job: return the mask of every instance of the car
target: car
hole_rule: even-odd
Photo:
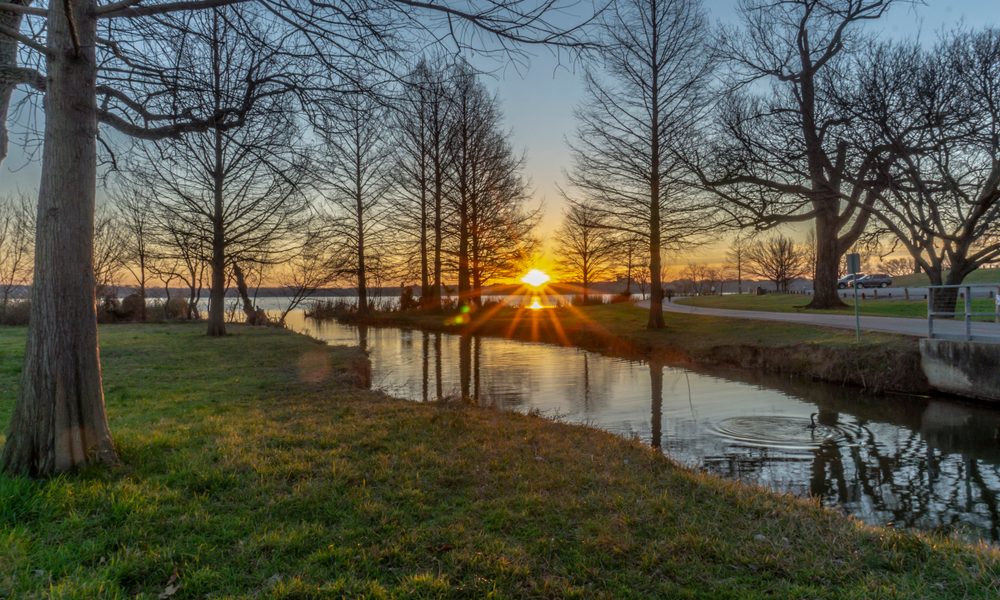
[[[855,274],[849,274],[842,278],[838,280],[837,285],[838,289],[844,289],[850,287],[855,278],[860,278],[865,275],[861,273]]]
[[[871,274],[859,278],[855,284],[862,288],[885,288],[891,286],[893,282],[891,276],[884,274]]]

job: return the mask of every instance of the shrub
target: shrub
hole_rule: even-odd
[[[412,287],[404,286],[400,298],[399,310],[403,311],[415,309],[419,307],[420,303],[418,299],[414,295]]]
[[[163,306],[163,314],[165,319],[183,319],[187,318],[189,302],[185,298],[177,297],[169,299]]]
[[[139,293],[132,293],[125,297],[121,302],[117,315],[120,320],[135,321],[141,318],[143,307],[145,300]]]
[[[22,300],[10,300],[5,307],[0,307],[0,324],[5,325],[27,325],[29,321],[30,311],[31,305],[30,300],[24,299]]]

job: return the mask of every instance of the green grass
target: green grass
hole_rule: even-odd
[[[530,339],[535,329],[542,341],[560,342],[554,323],[569,337],[581,330],[604,334],[608,338],[631,340],[653,349],[670,347],[688,351],[696,351],[723,345],[750,345],[762,347],[780,347],[797,344],[803,344],[842,348],[857,347],[854,331],[809,325],[665,312],[665,328],[653,331],[646,329],[648,310],[629,303],[556,308],[537,311],[521,311],[509,308],[489,312],[489,318],[482,319],[475,314],[470,325],[458,325],[452,317],[418,312],[376,314],[369,320],[373,323],[450,331],[464,330],[478,333]],[[862,345],[866,347],[891,345],[901,349],[916,349],[914,338],[874,332],[866,335]],[[788,298],[804,304],[805,296],[776,296],[772,298]]]
[[[843,309],[820,310],[806,309],[805,305],[809,303],[809,297],[804,295],[776,294],[754,295],[745,294],[739,295],[690,297],[677,299],[676,303],[705,307],[726,309],[777,312],[801,312],[823,314],[853,314],[853,297],[844,299],[849,306]],[[927,301],[922,299],[872,299],[872,290],[864,290],[868,298],[859,300],[862,315],[920,318],[927,319]],[[990,312],[994,310],[994,301],[990,298],[974,298],[972,304],[972,312]],[[956,310],[958,314],[965,310],[960,299]],[[885,296],[886,290],[880,290],[878,295]]]
[[[1000,269],[978,269],[966,277],[963,283],[972,284],[992,284],[996,283],[1000,284]],[[902,276],[892,278],[895,286],[900,287],[913,287],[929,285],[929,280],[926,274],[921,273]]]
[[[328,347],[284,331],[237,328],[225,339],[203,338],[200,326],[102,326],[101,334],[108,412],[123,464],[40,482],[0,476],[0,597],[106,598],[166,596],[172,598],[506,597],[917,598],[995,598],[1000,589],[1000,552],[947,539],[869,528],[815,505],[678,468],[655,451],[595,430],[475,407],[401,402],[350,385],[355,350]],[[0,329],[0,422],[9,419],[24,340],[24,329]]]

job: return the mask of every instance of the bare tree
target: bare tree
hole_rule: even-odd
[[[402,243],[399,248],[402,255],[416,258],[413,270],[419,273],[422,307],[430,308],[440,304],[443,233],[442,226],[447,174],[450,170],[451,148],[449,141],[451,104],[446,80],[447,72],[442,61],[422,58],[404,80],[403,99],[394,113],[395,118],[397,175],[394,179],[395,191],[391,199],[394,213],[390,226],[413,244]]]
[[[747,272],[770,281],[774,283],[777,291],[782,292],[788,292],[791,281],[806,275],[804,251],[790,238],[780,234],[772,236],[765,240],[758,240],[747,247],[746,254],[746,262]]]
[[[142,163],[135,168],[140,185],[148,186],[166,219],[180,223],[200,238],[210,250],[211,279],[208,326],[209,336],[225,335],[226,270],[235,264],[255,260],[270,261],[288,248],[277,242],[299,225],[306,203],[302,188],[306,177],[305,161],[295,140],[301,135],[293,110],[295,106],[283,74],[292,68],[279,45],[262,44],[264,24],[243,13],[237,22],[231,9],[212,9],[187,18],[178,57],[185,70],[187,86],[169,101],[215,111],[239,98],[252,97],[255,108],[245,114],[242,124],[225,129],[213,127],[203,132],[141,144]]]
[[[741,235],[737,235],[731,243],[727,251],[726,257],[729,262],[731,267],[735,274],[737,282],[737,294],[743,294],[743,274],[745,269],[746,257],[746,253],[749,243],[748,239]]]
[[[386,198],[392,184],[387,169],[392,151],[384,131],[387,113],[370,95],[350,94],[327,106],[322,121],[326,182],[322,186],[330,211],[332,233],[344,246],[341,256],[353,256],[353,273],[358,295],[358,314],[367,314],[369,307],[366,259],[376,241],[374,237],[382,233],[387,209]]]
[[[635,267],[633,276],[642,298],[644,301],[646,299],[648,288],[649,290],[649,283],[651,278],[648,266],[643,265]]]
[[[143,322],[147,320],[147,286],[151,271],[151,264],[156,251],[153,245],[153,237],[154,217],[151,211],[153,202],[134,187],[117,190],[114,200],[122,247],[122,251],[119,257],[120,265],[137,284],[141,301],[139,319]]]
[[[289,313],[299,307],[303,302],[316,294],[319,290],[332,285],[347,273],[352,271],[352,261],[340,253],[326,232],[308,231],[305,235],[305,240],[298,244],[299,248],[282,267],[277,279],[283,294],[289,300],[277,319],[279,323],[284,324]]]
[[[9,303],[13,299],[15,291],[18,287],[26,286],[30,282],[31,272],[31,261],[33,249],[34,217],[33,208],[27,196],[16,196],[0,197],[0,323],[4,319]]]
[[[188,291],[184,318],[189,320],[200,318],[199,305],[204,287],[210,254],[209,245],[197,232],[195,228],[186,223],[172,218],[172,211],[163,209],[161,203],[154,203],[152,214],[154,221],[154,245],[156,252],[153,269],[166,287],[169,300],[169,285],[171,281],[178,280],[184,284]]]
[[[705,287],[709,282],[709,268],[705,265],[691,262],[687,264],[681,273],[681,278],[688,280],[688,290],[691,294],[698,295],[703,295],[705,292]]]
[[[663,327],[661,266],[663,251],[688,245],[710,228],[711,218],[688,188],[682,185],[681,166],[672,152],[686,144],[708,104],[706,95],[712,65],[707,48],[709,25],[699,0],[624,0],[613,5],[600,25],[606,49],[601,64],[605,77],[592,67],[585,72],[587,101],[577,111],[578,131],[570,146],[574,164],[568,179],[572,194],[613,217],[615,229],[644,239],[648,245],[648,260],[651,277],[651,297],[648,328]]]
[[[585,204],[577,204],[569,207],[564,214],[563,223],[555,235],[558,257],[558,274],[573,281],[580,281],[583,301],[587,303],[590,284],[610,276],[613,272],[615,260],[619,254],[618,241],[614,233],[603,221],[606,217],[603,212],[593,209]]]
[[[126,242],[119,216],[114,212],[113,208],[107,205],[100,205],[95,216],[94,250],[93,257],[93,269],[96,285],[96,296],[99,298],[117,300],[117,286],[121,275],[123,259],[126,254]]]
[[[914,273],[913,261],[905,258],[897,258],[888,259],[881,262],[878,269],[893,277],[900,277]]]
[[[166,90],[172,97],[187,73],[175,65],[176,50],[159,47],[159,27],[167,16],[211,9],[237,0],[171,2],[143,5],[137,0],[54,2],[36,8],[22,0],[0,0],[0,141],[6,156],[7,114],[13,87],[24,86],[45,94],[45,113],[39,198],[31,323],[21,383],[2,459],[4,471],[44,476],[80,465],[117,461],[104,407],[97,342],[93,256],[97,164],[98,122],[108,125],[129,136],[160,139],[193,131],[223,130],[240,124],[255,104],[243,98],[223,107],[168,102],[164,111],[150,108]],[[381,64],[397,56],[403,43],[413,40],[444,40],[460,50],[485,33],[500,42],[495,50],[511,52],[509,43],[542,43],[571,46],[580,43],[574,28],[554,25],[552,15],[564,8],[558,0],[496,0],[474,10],[462,2],[418,3],[401,0],[346,0],[335,5],[294,0],[262,0],[242,3],[272,14],[273,29],[288,25],[288,36],[324,70],[336,70],[345,62],[367,61]],[[30,56],[24,65],[18,63],[19,50]]]
[[[882,17],[892,6],[908,0],[741,0],[742,27],[725,30],[718,44],[730,69],[730,90],[720,105],[716,140],[711,152],[692,152],[702,182],[715,192],[736,222],[766,229],[780,223],[814,222],[816,235],[816,267],[811,308],[829,308],[843,305],[836,292],[837,273],[841,257],[867,228],[871,208],[885,182],[878,177],[888,149],[859,142],[851,131],[852,123],[833,101],[837,88],[843,84],[845,58],[865,43],[856,32],[861,24]]]
[[[1000,29],[986,29],[978,32],[960,31],[946,35],[932,49],[924,50],[910,42],[878,46],[858,60],[856,86],[852,94],[845,94],[844,104],[854,109],[853,118],[867,126],[865,130],[875,143],[897,148],[894,161],[885,168],[892,182],[872,208],[881,227],[896,237],[894,245],[904,248],[934,285],[959,285],[973,270],[1000,258],[1000,76]],[[940,311],[952,311],[958,296],[957,291],[935,295]]]
[[[617,254],[615,261],[619,266],[623,266],[625,270],[619,277],[623,275],[626,281],[626,286],[622,293],[627,296],[630,296],[632,292],[632,285],[635,280],[634,274],[639,265],[639,261],[644,254],[643,247],[645,242],[642,238],[632,235],[618,235]]]
[[[454,250],[460,299],[481,305],[482,288],[496,278],[513,275],[533,252],[535,239],[531,236],[539,211],[525,210],[524,204],[528,196],[526,184],[521,174],[525,160],[514,152],[509,141],[509,134],[501,130],[502,115],[498,102],[467,65],[458,65],[451,90],[451,100],[454,107],[451,140],[454,148],[451,174],[452,184],[447,195],[454,216],[451,225],[457,246]]]

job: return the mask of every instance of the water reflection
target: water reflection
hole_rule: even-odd
[[[1000,411],[947,400],[865,396],[850,388],[738,372],[704,373],[668,366],[657,360],[641,363],[573,349],[507,340],[379,328],[358,329],[332,324],[300,323],[299,327],[334,344],[364,344],[371,355],[374,387],[414,400],[458,400],[520,411],[534,410],[569,421],[586,423],[628,436],[637,436],[681,462],[725,476],[804,496],[811,495],[871,523],[931,530],[957,530],[967,537],[1000,540]]]

